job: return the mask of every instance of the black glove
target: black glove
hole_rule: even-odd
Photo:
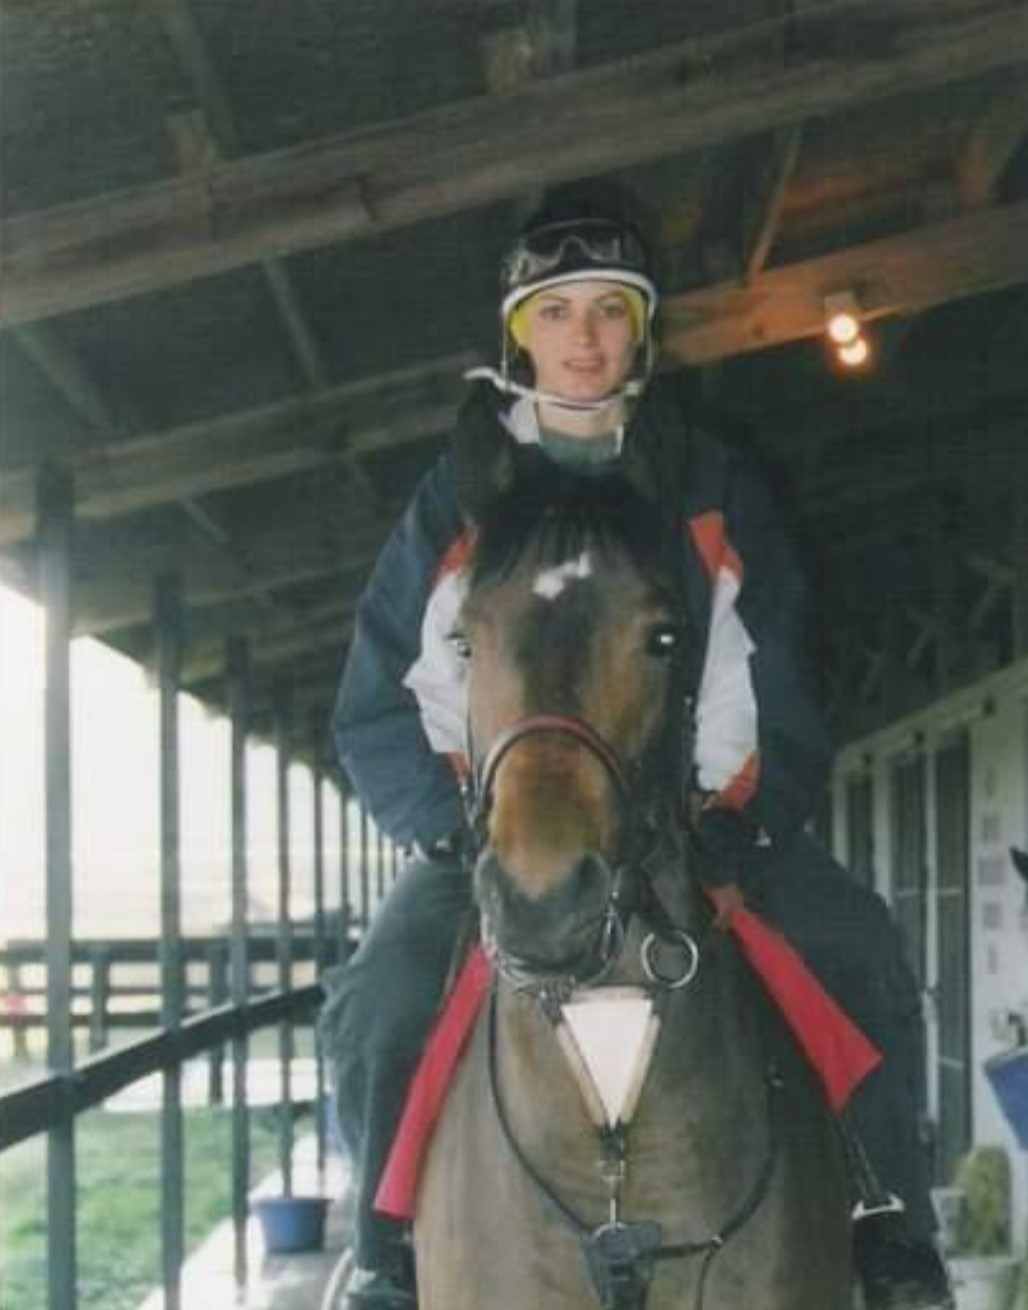
[[[701,810],[691,828],[693,867],[701,883],[709,887],[719,887],[731,883],[739,883],[755,846],[757,830],[753,822],[737,810],[720,805],[708,805]]]

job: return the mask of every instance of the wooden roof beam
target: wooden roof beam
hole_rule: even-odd
[[[824,295],[845,289],[855,292],[866,320],[917,312],[940,304],[1028,281],[1028,200],[962,217],[824,256],[770,270],[751,286],[727,283],[666,298],[662,304],[663,350],[684,362],[697,365],[824,333]]]
[[[791,125],[780,129],[772,135],[767,157],[762,162],[761,173],[755,184],[753,194],[747,201],[743,217],[743,265],[745,280],[752,283],[759,277],[769,259],[777,234],[786,195],[800,154],[803,132],[803,125]]]
[[[652,54],[537,82],[517,95],[474,98],[400,122],[212,168],[201,178],[185,177],[129,192],[16,217],[6,224],[3,273],[5,323],[12,325],[173,285],[290,252],[333,244],[521,194],[539,185],[622,168],[679,152],[694,151],[865,104],[1028,63],[1028,6],[911,0],[844,0],[817,10],[670,46]],[[790,31],[789,60],[774,56],[784,23]]]
[[[68,453],[61,463],[75,477],[77,517],[83,520],[103,520],[209,492],[228,490],[333,462],[343,462],[444,432],[453,421],[462,391],[461,372],[473,357],[460,354],[249,410],[128,441],[98,445]],[[0,546],[7,546],[34,535],[36,515],[32,469],[8,472],[0,482]],[[382,419],[382,394],[399,409],[400,418]]]
[[[1016,77],[1004,78],[992,95],[987,109],[970,134],[954,170],[956,188],[960,201],[965,208],[972,209],[992,203],[997,185],[1028,131],[1028,80],[1023,73]]]
[[[164,537],[158,545],[128,529],[121,529],[115,540],[77,560],[80,570],[75,593],[75,635],[105,635],[116,630],[145,625],[150,622],[152,579],[160,573],[174,569],[183,577],[183,601],[188,606],[211,606],[320,579],[340,577],[347,571],[370,568],[389,530],[384,522],[360,520],[351,515],[350,522],[298,523],[270,526],[243,541],[234,540],[232,553],[217,550],[208,543],[183,542]]]

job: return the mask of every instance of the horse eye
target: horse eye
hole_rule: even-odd
[[[655,626],[646,636],[646,652],[652,656],[661,657],[671,654],[678,646],[681,634],[679,628],[670,622]]]
[[[465,633],[459,630],[448,633],[447,640],[458,656],[462,660],[468,660],[471,656],[471,644]]]

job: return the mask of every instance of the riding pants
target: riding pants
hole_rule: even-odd
[[[318,1024],[333,1083],[336,1117],[356,1175],[355,1245],[357,1262],[376,1268],[394,1251],[405,1226],[374,1212],[373,1201],[414,1070],[439,1003],[458,936],[471,906],[470,879],[456,861],[415,858],[409,863],[383,903],[353,961],[325,978],[327,999]],[[846,1112],[882,1184],[906,1203],[911,1232],[927,1237],[935,1229],[918,1119],[923,1044],[920,999],[888,909],[880,897],[857,884],[815,843],[803,836],[788,850],[757,856],[743,882],[749,906],[783,931],[830,993],[884,1055],[883,1063],[860,1085]]]

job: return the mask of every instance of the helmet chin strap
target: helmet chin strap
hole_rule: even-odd
[[[463,376],[468,380],[489,380],[500,392],[526,398],[537,404],[542,403],[567,410],[582,413],[598,413],[624,400],[636,398],[643,392],[647,380],[632,380],[598,401],[574,400],[517,383],[502,371],[486,366],[479,366],[466,371]]]

